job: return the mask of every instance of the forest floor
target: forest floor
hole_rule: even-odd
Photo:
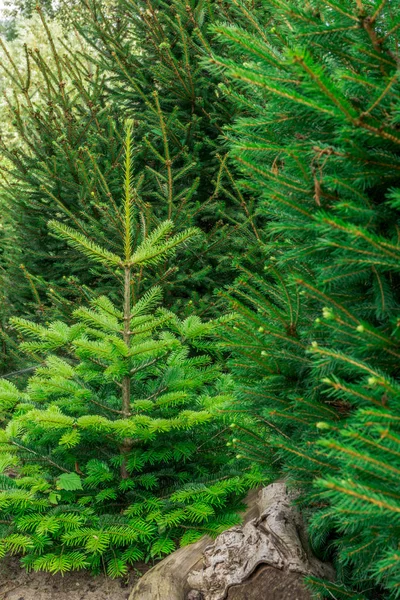
[[[103,576],[93,576],[86,572],[79,572],[67,573],[63,576],[39,572],[28,573],[21,568],[17,557],[0,560],[0,600],[126,600],[137,578],[152,566],[144,565],[138,569],[130,572],[125,578],[113,580]]]

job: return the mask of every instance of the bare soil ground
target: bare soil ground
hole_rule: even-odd
[[[68,573],[63,576],[46,573],[28,573],[20,567],[18,558],[10,558],[0,561],[0,600],[126,600],[133,586],[139,575],[150,567],[143,566],[139,571],[133,571],[124,579],[112,580],[104,576],[93,576],[86,572],[78,572]]]

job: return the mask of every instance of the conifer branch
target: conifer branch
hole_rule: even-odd
[[[96,244],[83,235],[63,224],[55,221],[49,221],[49,228],[51,229],[64,239],[74,248],[80,251],[88,257],[107,266],[121,266],[121,259],[116,255],[110,252]]]

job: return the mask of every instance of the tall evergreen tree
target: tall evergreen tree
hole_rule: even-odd
[[[400,23],[396,2],[381,0],[284,0],[265,1],[273,16],[270,22],[259,21],[259,35],[254,35],[247,27],[214,26],[216,36],[230,47],[232,57],[214,56],[215,69],[232,79],[227,94],[246,107],[247,114],[239,120],[231,136],[232,150],[250,188],[261,197],[257,208],[266,221],[265,276],[256,276],[250,261],[242,266],[243,275],[230,295],[242,318],[226,335],[235,353],[235,373],[241,380],[238,408],[250,409],[260,426],[255,431],[250,420],[242,422],[237,411],[234,442],[241,456],[272,463],[303,491],[303,504],[311,509],[311,531],[314,547],[334,558],[338,574],[338,583],[311,582],[320,598],[398,599],[400,577],[398,552],[400,501],[398,478],[400,468],[398,315],[399,311],[399,149],[398,114],[400,97],[397,35]],[[264,438],[265,452],[259,449]]]

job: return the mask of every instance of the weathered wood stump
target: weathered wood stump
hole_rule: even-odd
[[[219,535],[214,542],[205,537],[195,544],[178,550],[157,565],[142,577],[131,593],[130,600],[264,600],[309,600],[310,596],[302,582],[303,576],[310,574],[330,579],[334,576],[332,568],[314,557],[308,545],[304,521],[293,503],[294,496],[283,482],[277,482],[248,497],[248,508],[242,525],[234,527]]]

